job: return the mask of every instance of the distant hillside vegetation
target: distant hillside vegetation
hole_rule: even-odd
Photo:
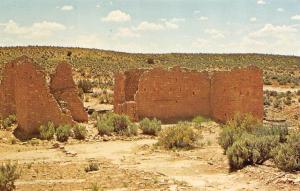
[[[26,55],[32,58],[47,71],[52,71],[58,62],[64,60],[71,62],[74,67],[78,72],[87,71],[92,77],[100,75],[112,76],[112,73],[117,71],[130,69],[131,68],[147,68],[157,66],[168,67],[176,65],[198,70],[204,70],[229,69],[238,66],[246,66],[252,64],[264,69],[264,76],[266,81],[279,80],[276,78],[287,78],[292,75],[292,79],[286,79],[287,83],[295,81],[299,81],[299,73],[300,57],[292,56],[253,54],[185,54],[181,53],[159,54],[138,54],[118,52],[94,49],[74,48],[52,47],[28,46],[30,47],[6,47],[0,48],[0,68],[5,63],[22,55]]]

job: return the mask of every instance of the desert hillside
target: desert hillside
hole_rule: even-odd
[[[3,66],[3,64],[16,58],[22,55],[26,55],[32,58],[47,71],[53,71],[56,64],[60,61],[65,60],[69,61],[78,72],[83,73],[88,73],[88,76],[93,78],[106,76],[111,79],[113,72],[123,70],[134,68],[147,68],[156,66],[169,67],[176,65],[198,70],[208,70],[229,69],[233,67],[252,65],[256,65],[264,70],[264,81],[266,85],[285,85],[298,86],[300,74],[299,69],[300,61],[300,57],[294,56],[271,55],[257,54],[185,54],[181,53],[159,54],[139,54],[118,52],[94,49],[74,48],[31,46],[27,47],[6,47],[0,48],[0,65]]]

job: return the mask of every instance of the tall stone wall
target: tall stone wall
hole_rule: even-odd
[[[122,106],[121,105],[126,102],[125,91],[126,85],[125,80],[126,82],[126,77],[124,73],[116,73],[114,77],[115,81],[114,88],[114,112],[119,113],[119,114],[124,113],[124,110]]]
[[[136,104],[136,108],[139,118],[150,117],[155,117],[165,122],[171,122],[191,118],[198,114],[198,115],[209,116],[210,108],[209,109],[210,97],[209,95],[210,91],[210,82],[208,74],[205,72],[201,73],[194,71],[183,71],[179,68],[174,68],[169,71],[158,68],[146,72],[141,76],[135,98]]]
[[[27,58],[22,58],[14,62],[16,74],[15,79],[15,94],[16,110],[16,114],[18,125],[18,129],[24,134],[29,135],[33,135],[38,133],[38,127],[41,125],[51,121],[56,125],[63,124],[73,124],[74,122],[70,113],[63,113],[54,97],[50,94],[50,90],[46,84],[45,77],[43,73],[37,66],[33,64],[32,60]]]
[[[263,119],[263,88],[262,71],[255,67],[248,67],[250,68],[239,69],[235,69],[231,71],[225,71],[215,72],[212,77],[211,84],[211,115],[215,120],[220,121],[225,121],[231,118],[236,113],[250,113],[254,116],[259,119]]]
[[[51,76],[50,87],[51,92],[54,96],[56,100],[57,100],[60,104],[62,108],[65,103],[65,107],[70,111],[72,116],[74,120],[80,122],[84,122],[88,121],[88,114],[84,111],[84,106],[78,95],[78,89],[72,77],[72,70],[71,66],[67,63],[62,63],[58,64],[55,73]]]
[[[5,65],[3,72],[2,79],[0,86],[0,116],[4,118],[11,114],[16,114],[18,125],[17,131],[23,136],[30,135],[34,135],[38,133],[38,129],[41,125],[51,121],[56,125],[63,124],[73,124],[78,120],[83,121],[87,120],[87,114],[85,114],[84,108],[77,95],[77,90],[74,82],[72,78],[71,70],[70,66],[63,64],[59,65],[51,81],[51,92],[46,81],[45,76],[40,67],[35,64],[32,60],[25,56],[23,56]],[[63,110],[59,103],[62,100],[67,103],[67,108]]]
[[[231,71],[215,72],[211,74],[205,72],[189,71],[176,67],[170,70],[165,70],[158,68],[151,70],[142,70],[138,72],[135,70],[128,72],[116,74],[115,83],[115,112],[127,114],[134,120],[139,120],[145,117],[155,117],[165,122],[172,122],[191,118],[198,115],[212,118],[218,121],[223,122],[233,117],[235,113],[250,113],[262,120],[263,116],[263,89],[262,73],[260,69],[253,67],[242,69],[236,69]],[[136,88],[136,83],[139,86]]]
[[[14,63],[8,63],[10,64],[6,64],[2,72],[3,73],[2,78],[2,82],[0,85],[0,118],[5,118],[12,114],[15,114],[16,112],[15,93],[15,85],[14,87],[15,81],[15,77],[16,73],[15,71],[15,67]]]

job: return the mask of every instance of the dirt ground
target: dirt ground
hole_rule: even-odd
[[[230,191],[247,190],[299,190],[299,184],[282,181],[286,174],[283,175],[269,164],[258,167],[252,166],[237,172],[229,172],[226,155],[223,155],[223,151],[217,143],[217,137],[220,130],[220,126],[213,122],[209,122],[203,125],[203,137],[201,147],[190,150],[176,150],[170,151],[162,150],[155,146],[157,138],[148,136],[141,136],[134,138],[96,139],[88,139],[84,141],[71,140],[65,145],[51,141],[52,142],[38,140],[14,144],[0,143],[0,163],[9,161],[18,163],[21,173],[21,177],[16,181],[17,189],[21,191],[58,190],[91,190],[92,185],[97,185],[102,190],[209,190],[226,190]],[[97,163],[100,170],[91,172],[84,172],[89,163]],[[292,175],[295,180],[300,180],[300,175]]]

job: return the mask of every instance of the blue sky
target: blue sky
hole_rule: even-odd
[[[0,0],[0,46],[36,45],[73,46],[80,47],[106,49],[129,52],[157,53],[174,52],[213,53],[262,53],[296,55],[300,55],[300,0],[71,0]]]

